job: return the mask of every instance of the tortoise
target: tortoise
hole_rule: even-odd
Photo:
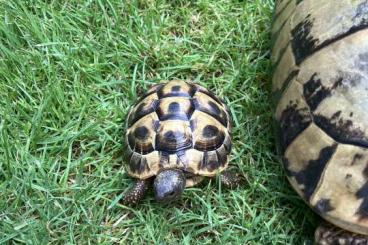
[[[125,204],[137,204],[144,196],[152,182],[155,199],[159,202],[170,202],[179,198],[186,187],[194,186],[203,180],[205,176],[212,177],[221,172],[220,179],[223,185],[227,187],[233,187],[239,185],[241,177],[233,171],[227,170],[231,148],[231,115],[225,103],[205,88],[190,81],[176,80],[159,82],[151,88],[137,101],[128,114],[125,137],[126,151],[125,165],[128,174],[136,180],[134,185],[127,191],[122,201]]]
[[[277,143],[287,177],[291,185],[302,198],[324,221],[315,233],[316,244],[368,244],[368,39],[368,0],[324,0],[277,0],[276,4],[272,29],[272,38],[273,42],[271,58],[273,69],[272,93],[276,107],[274,115],[277,135]]]

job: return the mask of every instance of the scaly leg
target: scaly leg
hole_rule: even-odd
[[[344,230],[332,225],[333,224],[323,223],[316,229],[315,236],[315,243],[319,245],[368,245],[368,236],[357,234],[347,231]]]
[[[220,176],[220,180],[222,184],[223,185],[227,188],[233,188],[239,186],[242,181],[242,180],[241,176],[233,172],[226,170],[222,172]]]
[[[145,195],[145,194],[148,189],[150,182],[149,180],[137,180],[134,184],[125,194],[125,195],[122,200],[121,203],[125,205],[134,205],[141,201]]]

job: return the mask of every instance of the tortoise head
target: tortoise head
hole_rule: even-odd
[[[186,177],[183,171],[179,169],[168,169],[160,172],[156,177],[154,181],[154,191],[155,199],[159,202],[169,202],[174,200],[180,197],[185,187],[186,183]]]

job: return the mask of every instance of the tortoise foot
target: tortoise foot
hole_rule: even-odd
[[[234,188],[240,185],[243,180],[243,178],[238,174],[231,171],[223,171],[220,176],[221,183],[227,188]]]
[[[149,181],[147,180],[139,180],[135,182],[135,183],[125,194],[121,202],[124,205],[134,205],[140,202],[144,197],[146,192],[147,192],[149,184]]]
[[[330,224],[324,223],[318,227],[315,233],[315,243],[319,245],[368,245],[368,236],[357,234],[341,229]]]

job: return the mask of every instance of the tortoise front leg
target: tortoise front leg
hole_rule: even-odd
[[[125,194],[121,202],[124,205],[132,205],[136,204],[142,200],[146,193],[148,189],[150,182],[149,180],[137,180],[134,184]]]
[[[227,188],[233,188],[239,186],[242,181],[242,180],[241,176],[236,173],[233,172],[228,170],[226,170],[222,172],[220,176],[220,180],[222,184],[223,185]]]
[[[341,229],[325,222],[326,223],[321,224],[316,230],[315,235],[315,243],[319,245],[364,245],[368,244],[368,236],[357,234],[347,231]]]

